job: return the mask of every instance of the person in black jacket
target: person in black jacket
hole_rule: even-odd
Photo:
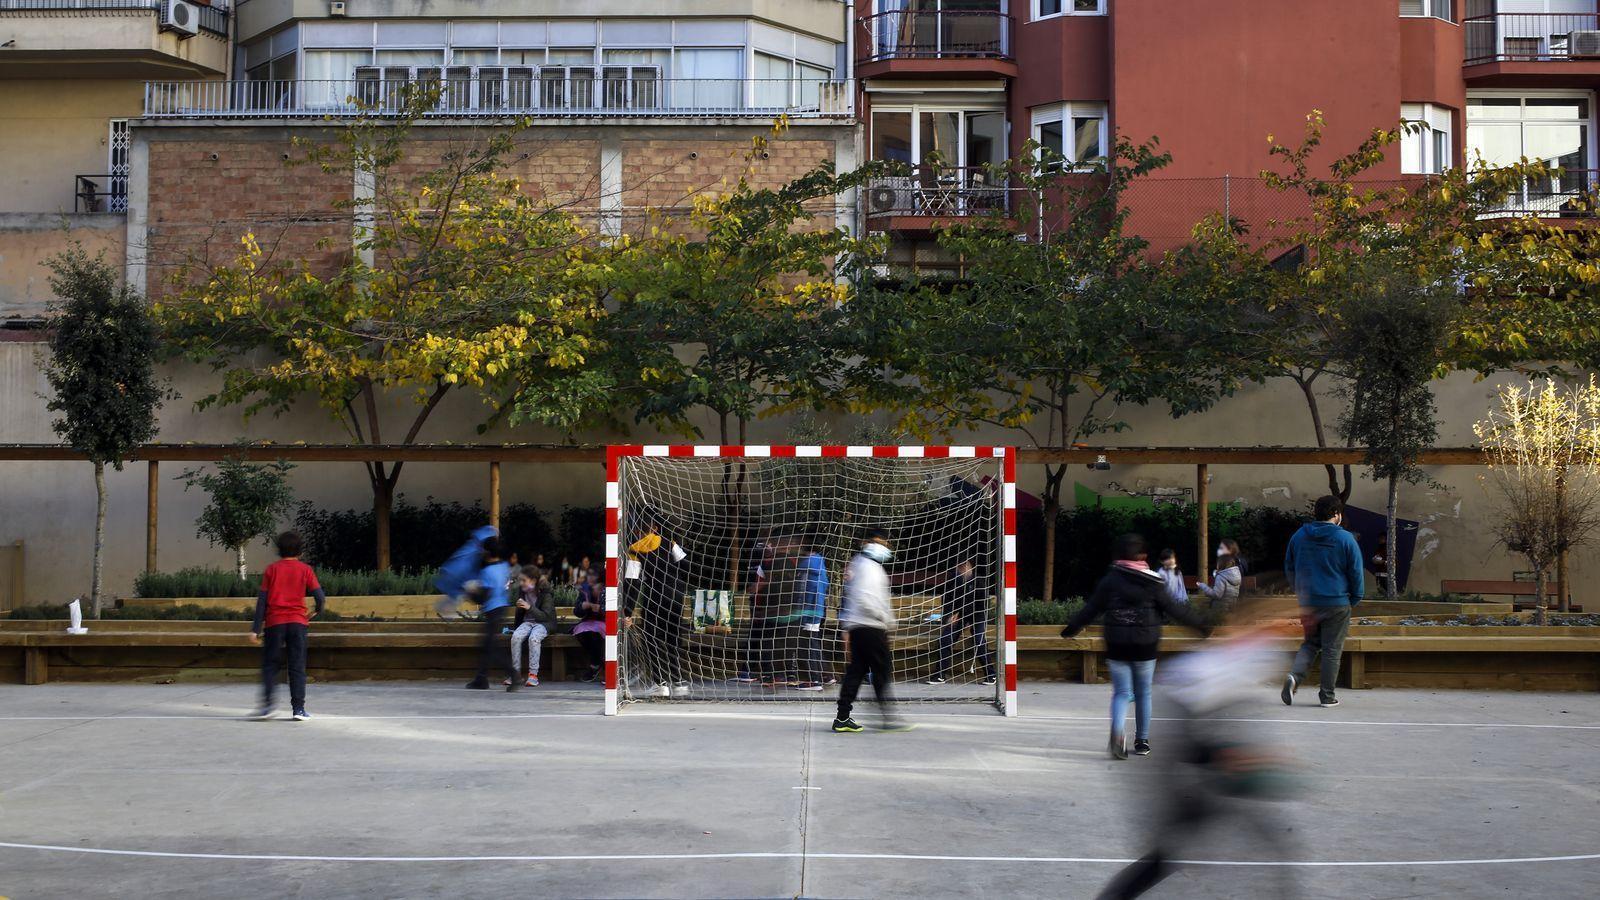
[[[1191,607],[1174,602],[1167,594],[1162,577],[1148,568],[1145,539],[1136,534],[1119,536],[1114,546],[1115,561],[1080,611],[1061,632],[1063,637],[1074,637],[1091,621],[1103,617],[1107,660],[1113,684],[1109,752],[1116,759],[1127,759],[1124,725],[1128,703],[1134,701],[1136,724],[1134,753],[1149,755],[1149,723],[1151,715],[1151,686],[1165,617],[1209,634],[1205,621]]]

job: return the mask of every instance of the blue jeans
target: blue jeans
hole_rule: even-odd
[[[1127,708],[1130,701],[1135,704],[1136,740],[1148,740],[1151,714],[1151,698],[1152,682],[1156,664],[1156,660],[1128,661],[1107,660],[1113,688],[1110,710],[1111,725],[1114,733],[1123,733]]]

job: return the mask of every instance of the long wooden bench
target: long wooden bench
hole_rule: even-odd
[[[1481,595],[1514,597],[1514,610],[1534,609],[1537,604],[1532,598],[1537,592],[1537,585],[1531,582],[1488,580],[1470,580],[1448,579],[1441,581],[1441,593],[1448,595]],[[1558,607],[1563,585],[1559,582],[1547,581],[1545,585],[1547,602],[1550,608]],[[1582,606],[1570,605],[1569,612],[1582,612]]]

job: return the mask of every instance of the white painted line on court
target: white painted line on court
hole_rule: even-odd
[[[1600,724],[1548,724],[1497,722],[1375,721],[1316,719],[1290,719],[1223,717],[1211,721],[1246,723],[1363,727],[1531,729],[1600,731]],[[373,715],[318,714],[315,721],[558,719],[596,719],[605,717],[597,710],[593,712],[554,713],[409,714]],[[684,710],[633,711],[615,718],[622,720],[657,718],[716,718],[742,720],[805,720],[807,713],[801,710],[757,713]],[[105,721],[128,720],[153,721],[193,720],[206,721],[258,721],[247,716],[229,715],[124,715],[115,713],[98,715],[0,716],[0,721]],[[1053,721],[1104,723],[1106,716],[1029,715],[1007,719],[995,713],[944,713],[927,717],[921,724],[932,725],[943,719],[969,718],[1012,722]],[[1153,721],[1185,721],[1180,718],[1156,716]],[[264,721],[289,721],[286,716]]]
[[[129,850],[0,842],[0,848],[10,849],[148,858],[272,862],[347,862],[351,863],[464,862],[591,862],[776,859],[888,861],[1085,864],[1129,864],[1136,860],[1129,858],[1092,857],[966,856],[923,854],[795,852],[741,852],[662,854],[421,856],[342,856],[320,855],[195,853]],[[1487,865],[1566,862],[1600,860],[1600,854],[1554,856],[1456,859],[1319,861],[1311,860],[1268,861],[1234,860],[1174,860],[1174,864],[1223,867],[1388,867]]]
[[[819,791],[823,788],[814,786],[795,786],[790,789],[796,790]]]

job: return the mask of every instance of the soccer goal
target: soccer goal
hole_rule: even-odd
[[[608,453],[606,565],[606,714],[632,702],[712,701],[802,701],[836,697],[847,650],[838,617],[847,567],[868,528],[887,529],[893,556],[886,564],[897,625],[893,637],[896,701],[976,701],[993,703],[1007,715],[1016,715],[1014,450],[1004,447],[942,446],[684,446],[611,446]]]

